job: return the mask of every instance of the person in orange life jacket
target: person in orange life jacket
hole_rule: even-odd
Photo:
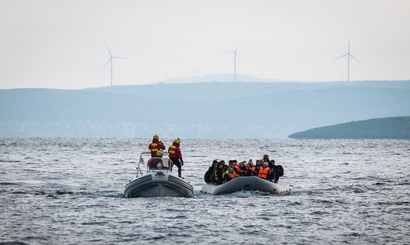
[[[181,164],[182,166],[184,165],[180,148],[179,149],[180,143],[180,139],[178,138],[176,139],[175,139],[173,143],[168,149],[169,157],[175,166],[176,165],[178,168],[178,176],[181,177]]]
[[[268,165],[270,165],[266,162],[264,162],[263,166],[263,170],[262,167],[259,171],[259,173],[258,177],[268,180],[269,177],[271,173],[271,170]]]
[[[268,180],[271,181],[272,181],[272,180],[274,177],[274,173],[275,169],[274,165],[275,165],[273,160],[273,164],[269,159],[269,156],[265,154],[263,157],[263,161],[268,163],[268,165],[271,170],[272,175],[271,173],[269,177],[268,175]]]
[[[231,167],[231,168],[235,165],[237,164],[237,160],[229,160],[229,167]]]
[[[239,175],[236,171],[235,169],[232,169],[233,172],[230,176],[231,179],[233,179],[237,177],[239,177]]]
[[[150,170],[154,170],[163,169],[167,169],[163,167],[163,162],[161,158],[162,158],[163,154],[163,152],[159,150],[159,151],[156,152],[156,156],[155,158],[151,158],[148,162],[149,171]]]
[[[151,157],[156,157],[156,152],[159,150],[164,150],[165,148],[164,144],[160,141],[159,140],[159,136],[154,134],[152,142],[148,147],[151,151]]]
[[[246,167],[245,166],[243,162],[240,162],[240,163],[234,166],[234,168],[239,175],[242,176],[245,174]]]

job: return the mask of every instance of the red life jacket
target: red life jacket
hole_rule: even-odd
[[[173,145],[170,146],[168,150],[169,156],[169,158],[178,158],[181,162],[182,164],[183,162],[182,155],[179,147],[177,143],[174,142]]]
[[[166,148],[165,147],[162,143],[159,143],[157,139],[153,139],[152,143],[147,147],[151,150],[151,155],[152,157],[156,157],[156,154],[158,150],[162,150]]]

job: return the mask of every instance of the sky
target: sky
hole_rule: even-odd
[[[113,59],[113,85],[132,85],[153,83],[165,79],[184,77],[193,77],[234,72],[234,50],[237,50],[236,74],[253,76],[259,79],[276,79],[286,81],[347,81],[347,58],[335,59],[347,53],[350,38],[350,52],[360,63],[350,58],[350,80],[410,80],[410,1],[404,0],[188,0],[0,0],[0,89],[25,88],[42,88],[75,89],[110,86],[110,63],[104,68],[110,57],[106,44],[113,55],[124,59]]]

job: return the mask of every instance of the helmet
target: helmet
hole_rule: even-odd
[[[161,150],[157,151],[156,156],[161,157],[163,156],[163,151],[159,151]]]
[[[153,139],[155,139],[159,140],[159,137],[156,133],[153,137]]]
[[[180,139],[178,138],[174,140],[175,143],[180,144]]]

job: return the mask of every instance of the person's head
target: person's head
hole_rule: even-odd
[[[219,161],[215,159],[214,161],[213,159],[212,166],[216,166],[218,162]]]
[[[178,137],[177,139],[175,139],[173,143],[179,146],[181,141],[180,140]]]
[[[222,169],[224,166],[225,165],[221,162],[223,161],[219,162],[218,163],[218,168]]]
[[[163,151],[159,150],[158,150],[156,154],[157,157],[162,157],[163,155]]]
[[[275,165],[275,161],[273,160],[271,160],[271,164],[274,165]]]
[[[156,133],[153,137],[152,142],[158,142],[159,141],[159,137]]]
[[[264,162],[270,161],[269,160],[269,156],[265,154],[263,157]]]
[[[263,165],[263,167],[268,167],[269,163],[268,165],[268,162],[264,162]]]
[[[240,167],[244,167],[244,165],[245,167],[244,162],[240,162],[239,165]]]
[[[224,165],[226,165],[224,160],[219,161]]]

